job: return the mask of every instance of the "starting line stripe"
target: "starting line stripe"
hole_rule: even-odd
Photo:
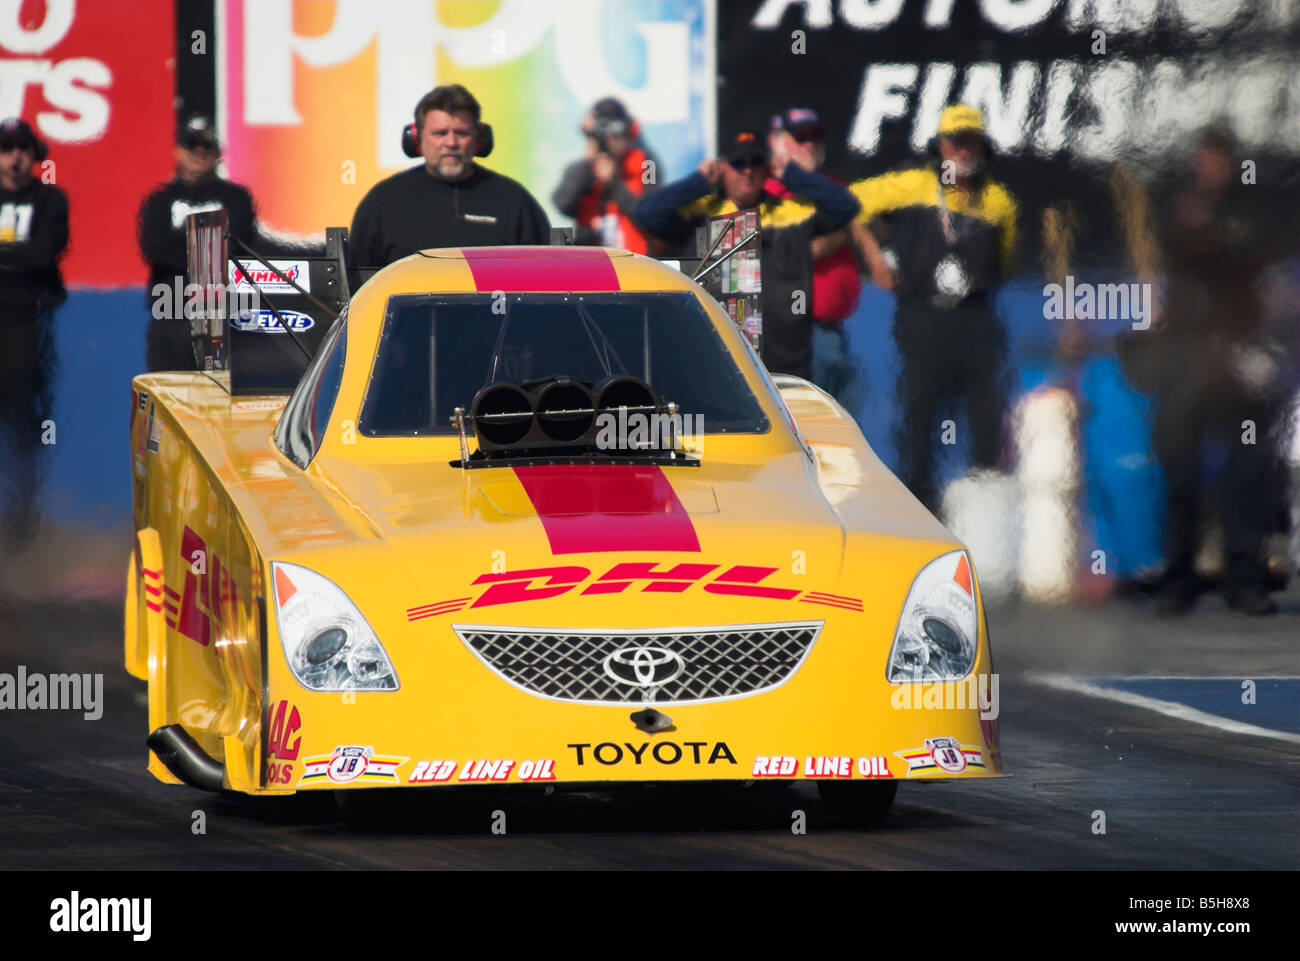
[[[1030,673],[1027,677],[1030,681],[1057,689],[1100,698],[1150,710],[1172,717],[1233,733],[1271,738],[1294,744],[1300,744],[1300,735],[1270,729],[1225,718],[1198,710],[1178,702],[1160,700],[1130,692],[1110,689],[1065,675]]]

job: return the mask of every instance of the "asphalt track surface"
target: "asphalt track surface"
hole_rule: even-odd
[[[902,785],[892,811],[866,828],[825,814],[812,786],[643,788],[615,794],[545,794],[466,787],[388,809],[372,827],[344,822],[329,795],[250,800],[161,784],[146,772],[144,687],[121,667],[120,604],[106,600],[69,605],[0,601],[0,670],[104,672],[104,716],[89,722],[78,712],[4,711],[0,719],[0,869],[679,869],[1296,869],[1300,864],[1300,745],[1291,740],[1231,731],[1041,683],[1044,674],[1080,679],[1183,676],[1256,679],[1268,723],[1278,730],[1300,722],[1266,703],[1274,690],[1293,700],[1300,668],[1300,589],[1278,596],[1283,614],[1258,621],[1230,614],[1217,597],[1206,596],[1193,616],[1172,622],[1155,620],[1148,601],[1111,600],[1092,608],[1003,607],[989,612],[996,667],[1001,676],[1001,738],[1008,779]],[[1155,696],[1204,697],[1197,685],[1160,681]],[[494,810],[506,812],[506,834],[491,834]],[[191,832],[195,811],[205,812],[206,835]],[[806,834],[792,833],[796,810],[806,816]],[[1105,812],[1106,834],[1093,833],[1097,810]]]

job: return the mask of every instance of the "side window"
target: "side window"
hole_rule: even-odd
[[[344,329],[332,347],[316,384],[310,408],[308,429],[313,453],[319,448],[323,433],[328,425],[337,395],[342,377],[346,347],[346,330]]]
[[[274,435],[275,444],[283,454],[304,470],[315,454],[328,423],[341,381],[346,352],[346,310],[335,323],[286,404]]]

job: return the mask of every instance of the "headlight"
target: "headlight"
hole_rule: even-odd
[[[320,574],[293,564],[274,562],[272,568],[278,628],[286,660],[296,679],[310,691],[396,690],[399,686],[392,663],[383,647],[357,608],[339,588]]]
[[[959,680],[969,674],[976,658],[978,637],[978,615],[973,594],[973,580],[968,557],[964,551],[954,551],[943,555],[926,565],[916,577],[907,596],[887,665],[887,679],[891,682]]]

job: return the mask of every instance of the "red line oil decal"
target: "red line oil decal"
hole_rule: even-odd
[[[506,251],[469,248],[462,251],[473,275],[477,290],[481,292],[500,291],[558,292],[573,291],[618,291],[620,287],[616,271],[607,253],[599,249],[527,250]]]
[[[553,554],[628,551],[701,551],[693,523],[660,467],[639,465],[539,465],[513,468],[544,527]]]

